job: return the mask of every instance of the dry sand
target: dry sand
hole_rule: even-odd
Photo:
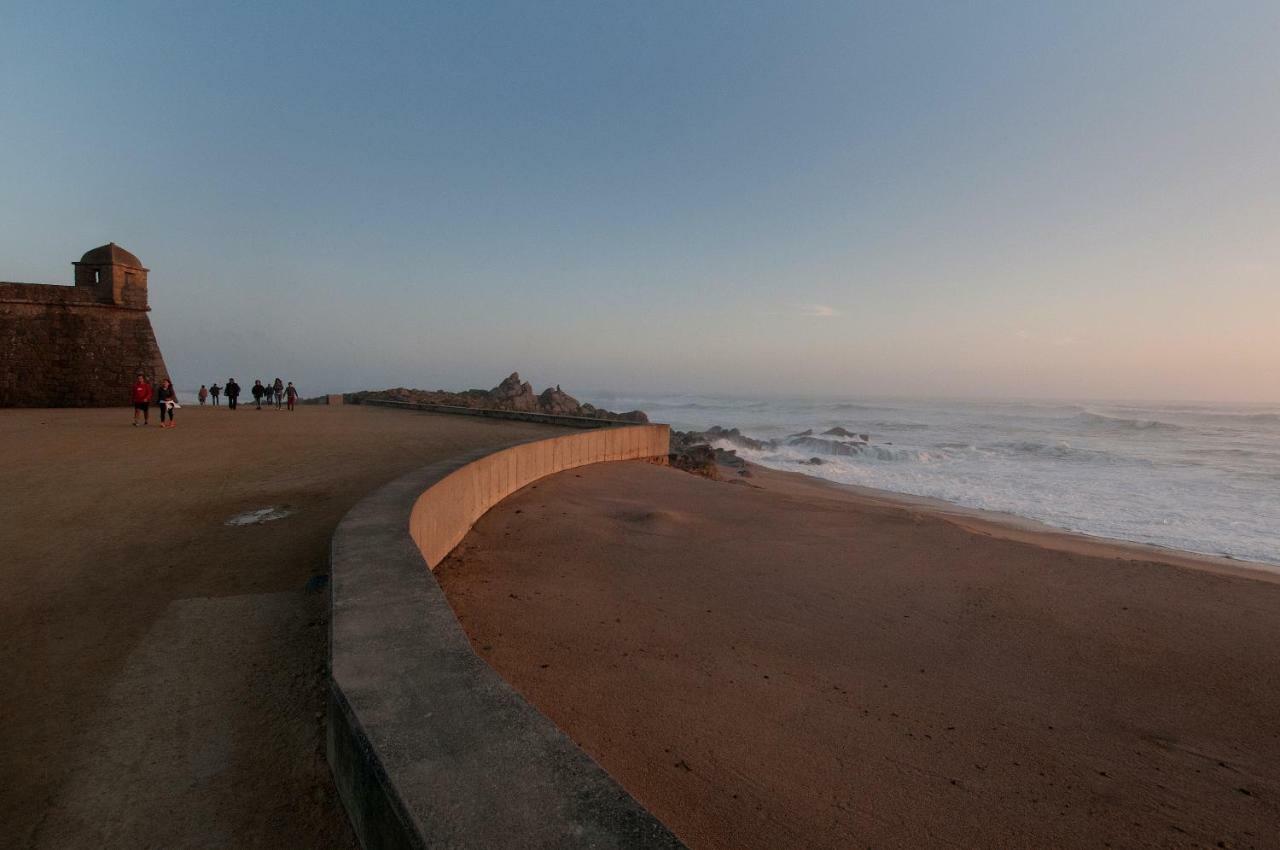
[[[438,574],[478,652],[694,848],[901,847],[1279,847],[1280,837],[1280,588],[1273,575],[1235,570],[1228,564],[1051,533],[861,494],[791,475],[758,470],[748,481],[716,483],[655,465],[608,464],[566,472],[525,489],[485,516]]]
[[[327,546],[343,512],[372,489],[409,469],[477,447],[562,432],[545,426],[359,407],[302,407],[293,413],[242,409],[183,408],[177,429],[131,428],[131,410],[0,410],[0,713],[0,848],[355,847],[354,837],[336,797],[322,748],[327,628]],[[230,517],[269,506],[289,506],[290,516],[261,525],[227,526]]]

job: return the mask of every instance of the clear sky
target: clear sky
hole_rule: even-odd
[[[70,283],[71,260],[109,240],[131,249],[151,270],[152,319],[178,385],[280,375],[311,391],[395,386],[491,386],[511,370],[588,395],[590,390],[1280,400],[1280,2],[879,3],[272,3],[268,2],[0,3],[0,279]]]

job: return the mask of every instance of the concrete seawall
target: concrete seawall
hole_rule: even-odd
[[[364,847],[681,847],[680,842],[556,727],[476,655],[431,572],[485,511],[514,491],[549,474],[594,462],[666,458],[670,430],[663,424],[586,431],[472,453],[416,471],[386,485],[356,505],[335,530],[331,551],[332,605],[328,754],[339,792]]]

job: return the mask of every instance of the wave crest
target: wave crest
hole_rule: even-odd
[[[1172,423],[1159,420],[1129,418],[1112,416],[1087,411],[1072,417],[1072,420],[1081,424],[1118,430],[1164,430],[1173,431],[1184,430],[1182,426]]]

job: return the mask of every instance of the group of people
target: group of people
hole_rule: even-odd
[[[260,379],[255,380],[251,393],[255,401],[256,409],[261,410],[264,402],[269,406],[274,405],[277,411],[287,406],[289,411],[293,411],[299,394],[292,381],[286,383],[277,377],[273,382],[264,385]],[[201,385],[198,394],[199,403],[203,407],[211,397],[213,406],[219,406],[219,400],[225,391],[228,407],[233,410],[237,409],[238,399],[241,393],[241,388],[234,378],[229,378],[223,387],[215,383],[209,386]]]
[[[169,379],[165,379],[156,388],[141,371],[136,377],[131,393],[134,410],[133,427],[149,425],[150,408],[153,404],[159,408],[161,428],[176,428],[175,411],[180,408],[176,391]],[[261,380],[256,380],[251,390],[257,409],[261,410],[264,402],[269,406],[273,404],[277,410],[283,409],[294,410],[299,394],[293,382],[284,383],[279,377],[265,386]],[[219,406],[220,397],[225,394],[228,408],[236,410],[241,388],[234,378],[229,378],[224,387],[217,384],[201,385],[197,394],[200,406],[204,406],[211,397],[213,406]]]
[[[169,379],[164,379],[159,386],[154,388],[143,373],[137,373],[131,394],[134,410],[133,426],[149,425],[149,410],[153,402],[160,410],[160,428],[176,428],[174,413],[180,406],[177,401],[177,394]]]

